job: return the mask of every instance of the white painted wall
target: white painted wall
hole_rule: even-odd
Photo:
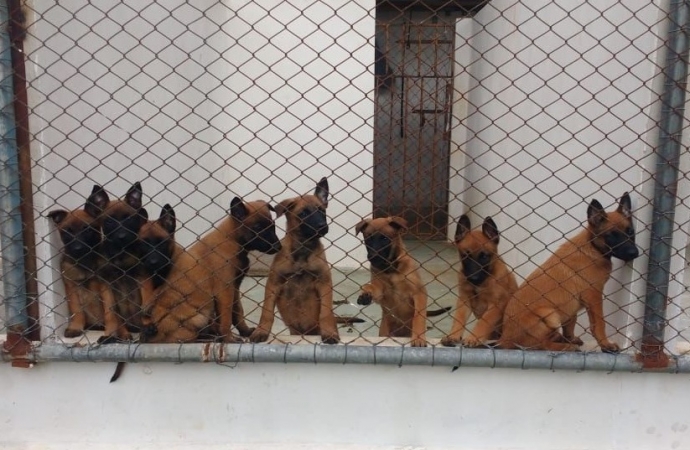
[[[636,218],[637,240],[644,251],[648,242],[655,161],[651,152],[656,144],[660,76],[666,27],[664,2],[644,0],[581,2],[494,0],[471,19],[460,20],[457,26],[455,127],[451,160],[462,164],[451,169],[451,220],[470,210],[476,226],[484,216],[492,215],[503,233],[502,249],[506,261],[522,279],[547,258],[566,236],[578,231],[586,219],[587,204],[595,197],[609,210],[626,190],[631,192]],[[646,254],[629,264],[616,263],[613,278],[606,287],[611,302],[606,302],[607,321],[619,335],[613,339],[628,346],[640,335],[645,285]]]
[[[130,364],[116,384],[107,384],[114,364],[60,364],[43,364],[29,370],[0,366],[0,416],[0,445],[4,450],[23,449],[202,448],[246,449],[265,448],[384,448],[553,450],[568,449],[644,450],[690,448],[690,433],[687,410],[689,375],[643,374],[464,369],[451,373],[449,368],[360,366],[356,365],[241,364],[234,368],[199,364]]]
[[[224,2],[201,18],[189,6],[217,4],[210,1],[180,2],[174,21],[160,12],[154,2],[123,2],[104,17],[94,7],[77,0],[55,7],[47,2],[33,2],[27,46],[30,91],[39,263],[44,331],[65,320],[52,307],[51,289],[60,289],[53,257],[58,243],[44,215],[56,205],[77,208],[95,181],[117,194],[143,178],[147,197],[157,204],[174,203],[188,230],[179,237],[187,242],[218,219],[233,195],[282,197],[307,190],[325,172],[339,168],[330,183],[336,193],[330,212],[336,219],[331,236],[344,235],[328,252],[332,263],[346,265],[363,258],[358,240],[342,231],[370,209],[372,46],[373,2],[343,3],[337,15],[354,28],[341,24],[324,4],[296,0],[279,4],[268,17],[257,8],[269,2]],[[86,448],[390,448],[394,446],[483,449],[611,449],[688,448],[688,375],[579,373],[538,371],[404,367],[242,364],[232,368],[210,365],[130,364],[117,384],[107,384],[115,364],[53,363],[22,371],[0,364],[0,448]],[[450,203],[453,218],[471,206],[476,217],[493,213],[504,232],[503,250],[522,277],[546,257],[546,251],[582,222],[587,200],[595,196],[609,207],[625,188],[635,190],[640,245],[648,241],[651,158],[653,108],[634,106],[651,104],[654,97],[660,14],[653,4],[639,0],[580,3],[569,19],[550,1],[494,1],[473,20],[458,23],[458,90],[464,96],[454,104],[455,126],[451,186],[459,196]],[[633,325],[641,316],[641,303],[634,298],[644,291],[645,259],[618,269],[609,292],[628,282],[632,295],[616,294],[609,307],[626,304],[613,320],[626,339],[640,335]],[[338,31],[338,46],[350,46],[354,59],[326,51],[309,66],[309,53],[298,37],[308,33],[306,16],[326,21],[313,45],[327,47]],[[674,242],[680,252],[674,257],[672,293],[683,287],[688,210],[682,204],[677,217],[684,230]],[[540,49],[557,47],[557,33],[567,33],[569,44],[582,51],[591,41],[575,21],[589,24],[585,29],[603,39],[580,60],[565,50],[545,58]],[[157,38],[141,37],[142,46],[117,34],[120,24],[137,34],[147,26],[124,6],[146,10],[141,16],[157,25]],[[549,125],[540,109],[558,93],[565,97],[547,109],[550,115],[563,115],[560,128]],[[254,156],[268,152],[267,169],[242,170]],[[288,88],[264,73],[270,64],[272,73],[295,74]],[[103,45],[98,33],[110,40],[92,59],[74,45],[70,36],[90,51]],[[633,32],[638,49],[631,54],[616,47]],[[610,158],[614,170],[592,162],[588,149]],[[520,51],[522,63],[507,58],[490,34],[512,51]],[[510,181],[505,185],[483,177],[482,166]],[[553,27],[543,38],[538,23],[527,6]],[[521,81],[506,89],[506,77],[491,70],[491,63],[501,63],[502,74]],[[270,41],[258,62],[248,60],[250,52]],[[614,105],[614,114],[599,115],[597,102]],[[297,65],[277,63],[282,50],[294,57]],[[286,134],[276,130],[304,119],[307,123]],[[585,169],[592,182],[565,162],[570,158]],[[631,8],[647,5],[632,18],[620,7],[623,3]],[[274,178],[294,177],[293,192]],[[334,99],[328,92],[346,85],[347,94]],[[513,115],[502,116],[500,101],[513,106]],[[524,176],[515,178],[510,163],[526,169]],[[114,49],[129,49],[130,63],[118,56]],[[179,75],[170,74],[162,61],[179,66]],[[620,105],[618,88],[634,94]],[[307,151],[325,157],[320,161],[302,159]],[[564,59],[575,61],[565,72],[556,65]],[[562,182],[550,175],[552,167],[562,168]],[[581,87],[566,93],[568,76]],[[525,101],[516,88],[536,91]],[[146,124],[125,112],[126,108],[149,120]],[[560,193],[564,182],[571,187],[547,202],[544,196]],[[299,101],[299,91],[321,94]],[[557,77],[543,85],[534,75]],[[323,102],[318,116],[308,102]],[[277,20],[297,19],[286,30]],[[262,89],[278,88],[269,101]],[[585,75],[594,65],[601,69],[599,75]],[[547,167],[529,168],[531,161],[542,161]],[[604,86],[594,97],[584,91]],[[328,73],[318,84],[311,75]],[[180,37],[180,22],[191,26]],[[690,193],[685,179],[678,192]],[[540,240],[525,238],[536,229]],[[78,21],[65,8],[79,10]],[[618,49],[614,60],[605,49]],[[678,329],[689,324],[675,318]]]
[[[43,304],[51,305],[40,312],[47,330],[64,322],[65,306],[53,310],[48,292],[61,293],[54,257],[59,245],[45,214],[53,208],[80,208],[94,183],[103,184],[114,196],[122,196],[133,182],[142,180],[150,216],[157,217],[163,204],[171,203],[184,227],[176,236],[186,246],[223,218],[233,196],[274,201],[313,191],[318,180],[327,175],[333,197],[328,210],[333,223],[328,236],[328,259],[334,266],[355,267],[366,259],[360,240],[351,232],[357,222],[371,213],[373,115],[374,1],[366,0],[346,2],[336,10],[321,2],[167,1],[164,8],[156,2],[126,1],[113,5],[77,1],[57,6],[52,2],[33,2],[28,18],[27,61],[36,201],[39,278]]]

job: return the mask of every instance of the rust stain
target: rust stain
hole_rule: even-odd
[[[643,369],[659,369],[668,368],[670,364],[670,358],[664,351],[664,343],[653,337],[649,337],[643,341],[641,347],[641,351],[636,356],[636,361],[642,363]]]
[[[203,345],[202,354],[202,362],[209,362],[210,358],[211,343],[207,343]]]

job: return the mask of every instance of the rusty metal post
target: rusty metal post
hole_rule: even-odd
[[[669,24],[661,115],[659,123],[659,139],[656,151],[657,157],[651,236],[642,342],[639,357],[645,367],[666,367],[669,363],[669,358],[664,352],[664,334],[671,258],[678,173],[683,125],[689,43],[688,36],[688,22],[690,18],[690,3],[686,0],[671,0],[669,14]]]
[[[2,349],[19,358],[26,353],[28,342],[24,336],[28,323],[26,308],[26,287],[24,257],[23,226],[21,214],[21,196],[14,107],[13,71],[11,53],[11,42],[9,34],[9,10],[7,2],[1,2],[0,7],[0,100],[0,246],[2,250],[2,260],[4,291],[8,337]]]

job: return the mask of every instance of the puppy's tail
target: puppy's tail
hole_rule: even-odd
[[[445,313],[446,313],[452,309],[452,307],[446,307],[436,310],[428,310],[426,314],[428,318],[429,317],[432,317],[441,315]]]
[[[351,325],[355,323],[364,323],[365,321],[364,319],[356,317],[346,316],[341,316],[335,315],[336,323],[340,324],[344,324]]]
[[[124,362],[118,362],[115,370],[110,380],[110,384],[118,380],[122,373],[124,369],[126,363]]]

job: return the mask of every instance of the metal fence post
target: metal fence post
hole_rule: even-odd
[[[24,247],[22,233],[21,202],[20,183],[14,108],[13,70],[11,54],[11,42],[9,34],[9,11],[7,2],[3,1],[0,5],[0,184],[0,245],[2,249],[2,259],[4,290],[4,300],[6,311],[6,322],[8,330],[8,338],[4,345],[5,350],[16,356],[25,353],[26,345],[18,345],[24,341],[23,335],[27,327],[25,270],[24,261]]]
[[[672,0],[670,6],[667,54],[666,60],[657,152],[657,166],[653,204],[653,219],[651,233],[646,299],[642,341],[640,357],[645,367],[666,367],[670,359],[664,353],[664,331],[666,320],[666,312],[674,220],[682,132],[683,128],[688,52],[688,21],[690,17],[690,3],[686,0]]]

